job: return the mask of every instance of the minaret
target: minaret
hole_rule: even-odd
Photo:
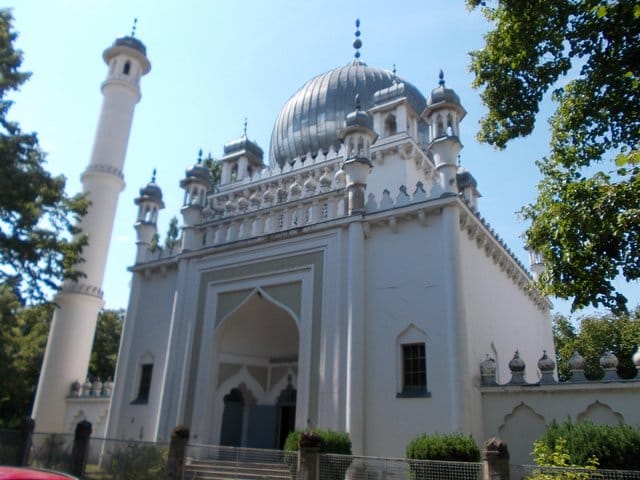
[[[157,232],[158,211],[164,208],[163,195],[161,189],[156,183],[156,171],[154,168],[151,181],[144,187],[140,189],[140,196],[133,200],[138,207],[137,219],[135,226],[137,237],[136,264],[144,261],[150,248],[154,236]]]
[[[423,118],[429,126],[429,138],[430,142],[428,147],[433,154],[436,170],[439,174],[442,188],[444,193],[453,194],[458,194],[458,187],[456,183],[457,163],[458,155],[463,147],[459,138],[459,124],[466,114],[458,96],[453,90],[445,87],[444,74],[440,70],[439,77],[439,86],[434,89],[429,97],[426,108],[422,115]]]
[[[101,290],[118,197],[124,187],[123,168],[135,106],[141,98],[139,83],[141,77],[149,72],[151,67],[144,44],[134,37],[136,24],[131,35],[119,38],[102,55],[109,68],[107,77],[102,86],[103,101],[89,164],[81,177],[83,189],[92,203],[80,225],[83,233],[88,235],[88,244],[83,251],[84,262],[77,266],[86,276],[76,281],[65,281],[55,300],[57,307],[54,313],[42,367],[32,415],[36,422],[36,430],[40,432],[64,432],[63,422],[67,398],[72,382],[86,378],[98,313],[104,304]]]

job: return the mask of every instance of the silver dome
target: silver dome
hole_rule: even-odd
[[[357,59],[348,64],[329,71],[310,80],[287,101],[278,115],[271,137],[270,156],[270,166],[282,166],[288,161],[305,155],[310,152],[314,155],[321,149],[326,153],[332,144],[337,151],[340,145],[338,136],[347,115],[354,110],[354,96],[359,93],[362,109],[366,111],[374,106],[374,95],[377,91],[390,87],[394,82],[405,82],[405,96],[419,115],[426,107],[426,99],[415,86],[395,76],[392,72],[374,67],[370,67]]]

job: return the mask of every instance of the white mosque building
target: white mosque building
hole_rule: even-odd
[[[164,197],[154,178],[138,196],[137,242],[130,295],[114,383],[77,383],[85,378],[97,311],[102,307],[101,286],[134,107],[140,97],[140,78],[151,69],[144,45],[135,37],[122,37],[103,53],[109,70],[103,88],[104,100],[91,162],[81,179],[94,204],[81,225],[91,240],[83,266],[88,278],[62,286],[47,348],[33,415],[38,431],[70,431],[79,420],[90,419],[97,437],[165,441],[176,424],[187,424],[194,442],[263,448],[280,448],[291,429],[313,427],[349,432],[356,454],[402,456],[407,442],[421,432],[466,432],[480,442],[496,433],[514,443],[539,431],[553,418],[580,417],[639,422],[638,414],[625,406],[626,396],[638,393],[640,382],[615,382],[615,391],[586,383],[572,385],[570,392],[550,404],[548,394],[560,389],[543,358],[537,371],[523,367],[536,362],[544,350],[554,359],[549,301],[537,292],[528,271],[482,218],[477,184],[470,172],[459,169],[457,158],[462,146],[458,128],[466,113],[458,96],[441,78],[428,95],[390,71],[366,65],[359,58],[360,39],[355,40],[356,59],[311,79],[286,101],[274,124],[269,155],[245,135],[224,145],[221,181],[214,186],[209,168],[200,162],[188,168],[179,185],[184,191],[181,243],[172,250],[155,249],[152,242]],[[515,337],[528,339],[512,361]]]

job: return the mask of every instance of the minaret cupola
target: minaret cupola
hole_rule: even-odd
[[[459,124],[466,114],[455,91],[445,87],[444,74],[440,70],[439,79],[439,86],[433,90],[427,102],[427,106],[421,116],[429,127],[429,140],[428,147],[432,154],[436,169],[439,175],[443,194],[458,194],[457,175],[457,165],[458,155],[463,147],[459,138]]]
[[[197,240],[195,237],[195,231],[193,227],[202,221],[202,211],[207,201],[207,195],[212,188],[212,181],[210,169],[202,164],[202,150],[199,150],[197,163],[187,170],[184,178],[180,182],[180,186],[185,192],[183,204],[181,211],[183,218],[183,228],[184,232],[182,249],[191,250],[197,248]]]
[[[222,166],[220,186],[224,189],[224,186],[244,179],[244,178],[253,176],[254,172],[260,171],[264,168],[263,157],[263,150],[254,142],[248,139],[247,134],[247,123],[245,118],[243,135],[239,138],[231,141],[224,145],[224,156],[220,159]]]
[[[134,201],[138,208],[137,220],[135,226],[137,237],[137,249],[136,262],[143,261],[154,236],[157,232],[158,211],[164,208],[163,196],[160,188],[156,183],[156,170],[154,169],[151,181],[147,185],[140,189],[140,195]]]
[[[376,140],[378,136],[373,129],[373,118],[365,111],[361,110],[359,95],[355,96],[355,110],[347,115],[344,128],[340,131],[339,138],[345,149],[345,158],[342,168],[346,174],[348,195],[348,210],[350,215],[364,212],[366,184],[369,172],[372,166],[371,159],[371,146]]]

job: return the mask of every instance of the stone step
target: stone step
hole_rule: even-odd
[[[289,480],[292,474],[286,464],[280,463],[254,462],[199,459],[197,459],[190,459],[185,466],[184,480],[257,480],[270,479]]]

